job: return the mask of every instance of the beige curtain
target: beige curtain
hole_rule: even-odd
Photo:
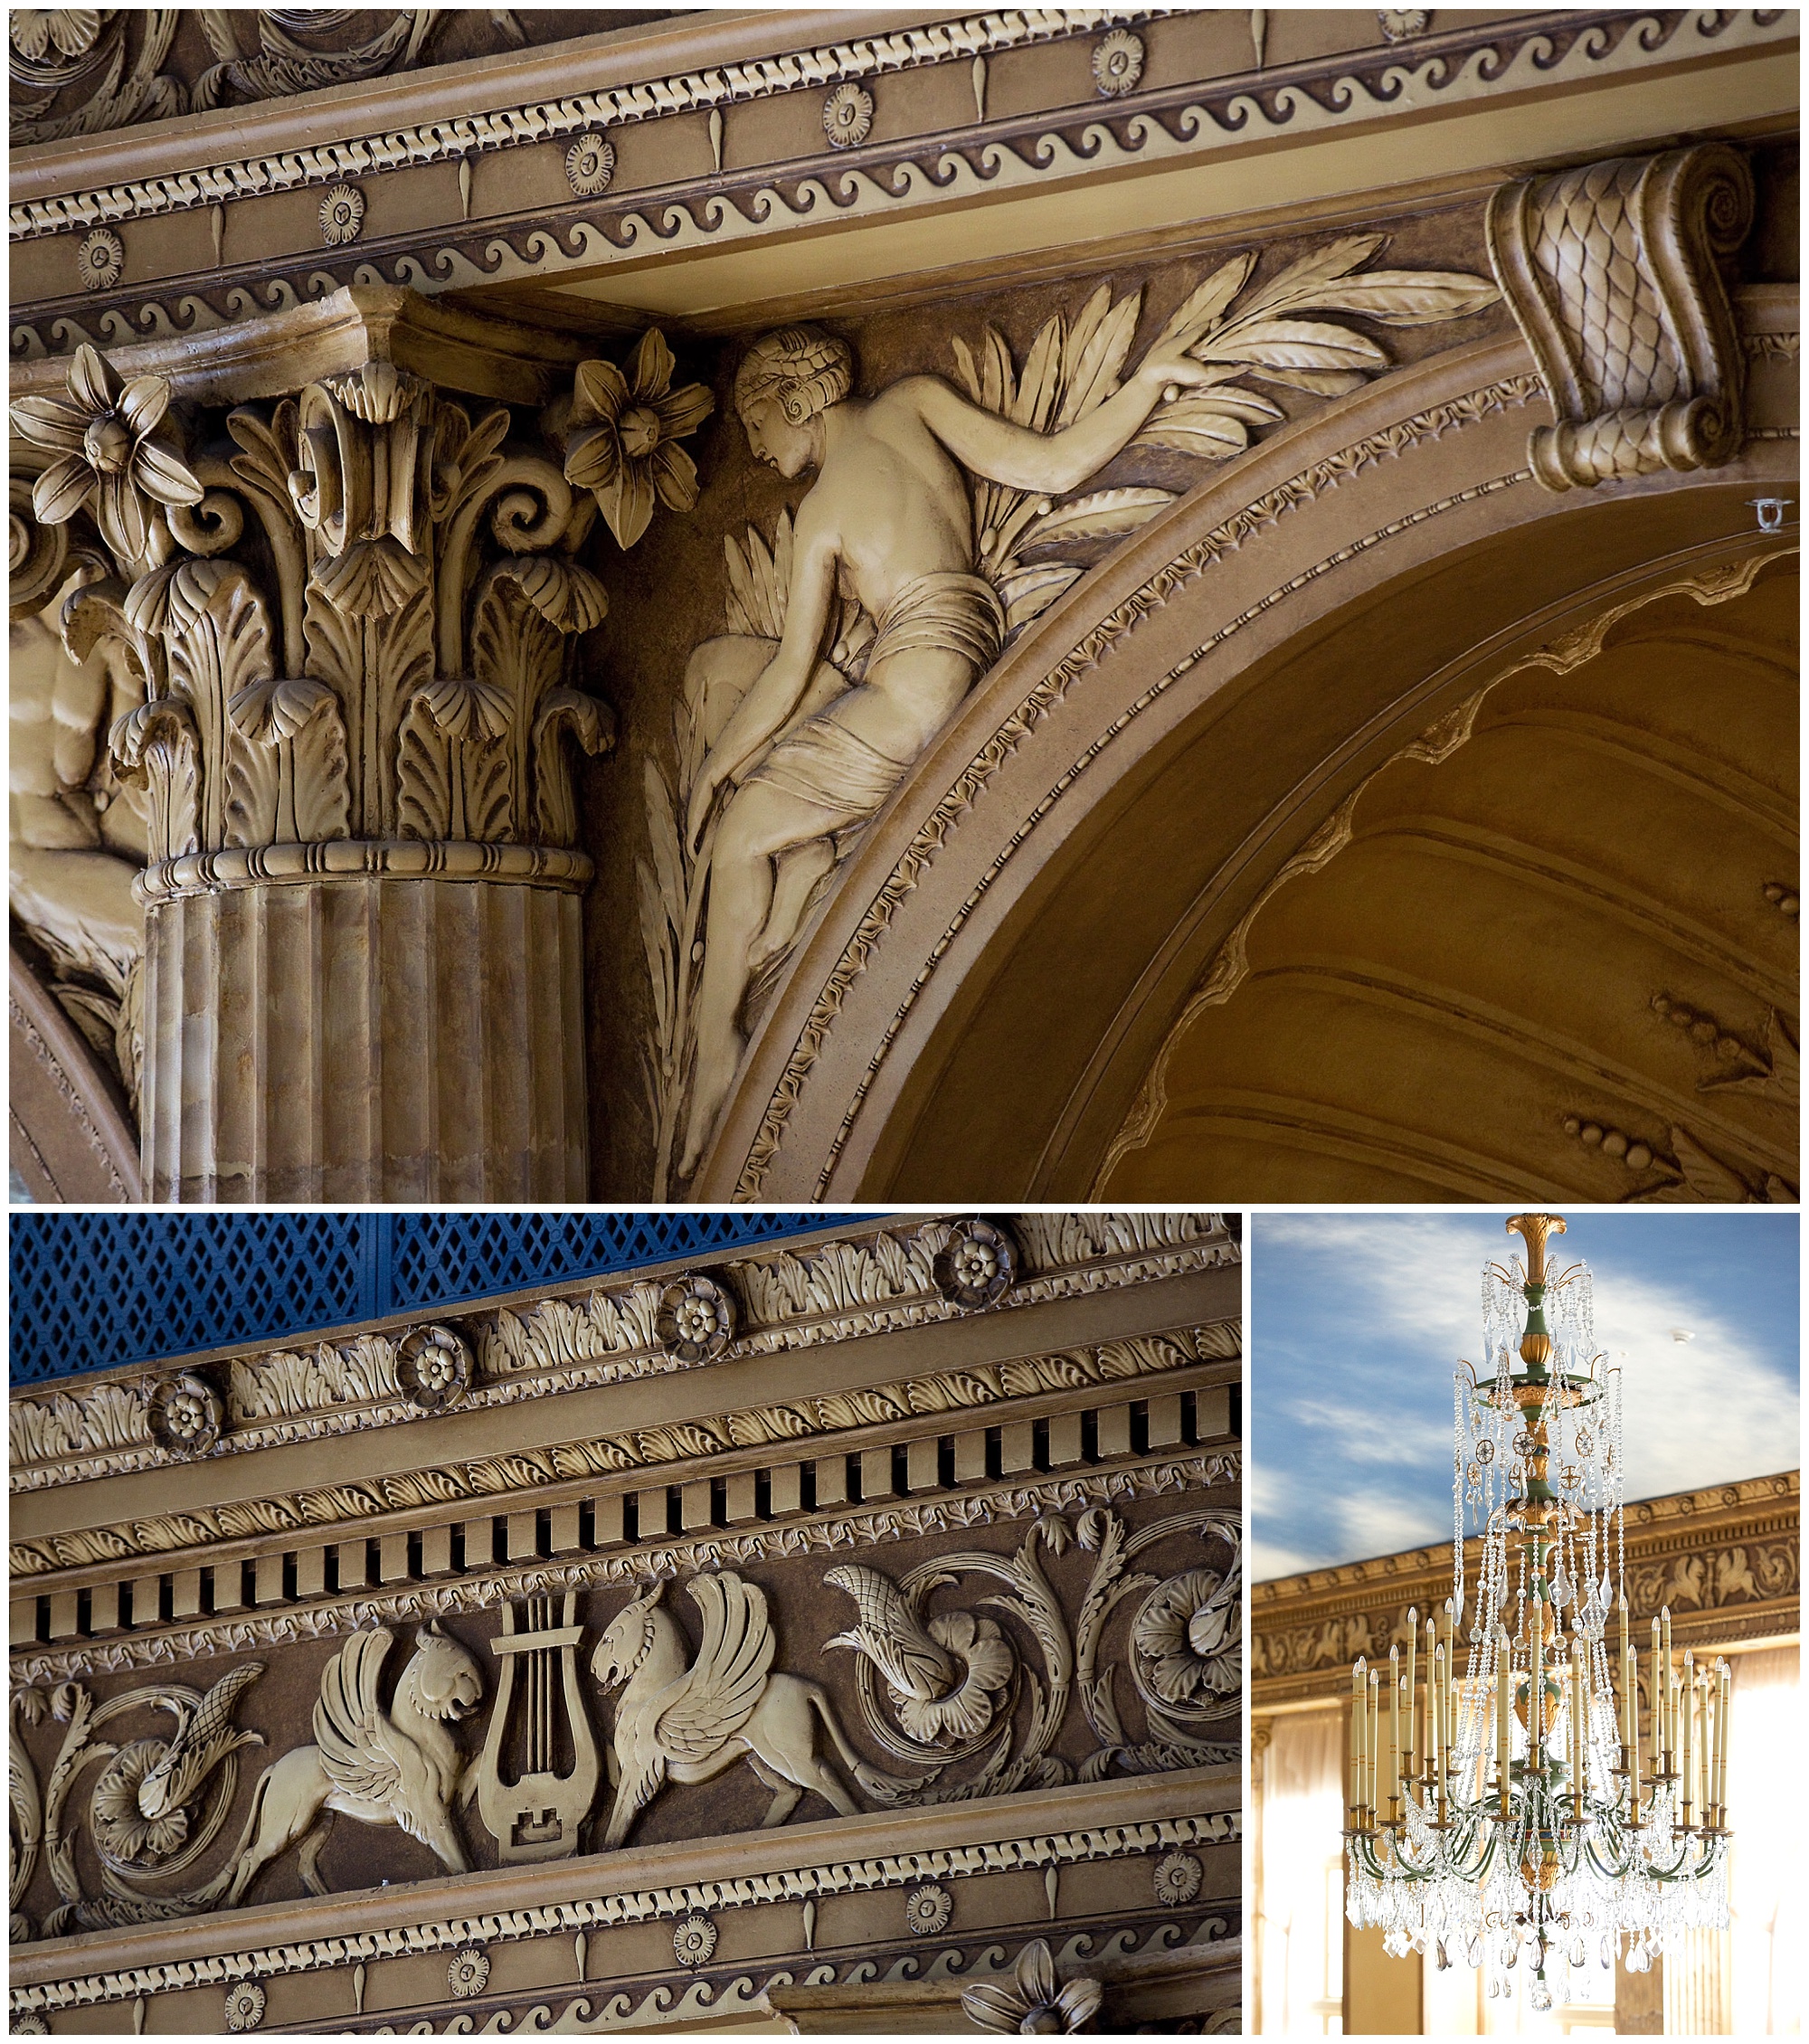
[[[1342,2034],[1342,1890],[1343,1760],[1347,1736],[1341,1710],[1278,1716],[1265,1755],[1254,1929],[1262,2034],[1319,2037]]]
[[[1794,1646],[1728,1656],[1732,1674],[1728,1784],[1728,1821],[1734,1832],[1730,1865],[1730,2030],[1735,2036],[1794,2035],[1801,2033],[1801,1952],[1804,1932],[1801,1887],[1803,1793],[1800,1648]]]

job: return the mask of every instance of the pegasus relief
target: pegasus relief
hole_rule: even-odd
[[[260,1779],[234,1859],[200,1898],[206,1908],[236,1906],[263,1867],[298,1841],[301,1877],[310,1894],[327,1893],[317,1862],[336,1813],[365,1823],[395,1825],[428,1846],[450,1872],[465,1872],[469,1865],[452,1816],[454,1803],[467,1803],[477,1788],[477,1771],[466,1766],[450,1727],[478,1709],[484,1691],[478,1665],[466,1649],[431,1621],[416,1632],[416,1651],[396,1683],[393,1706],[384,1710],[378,1683],[394,1636],[386,1627],[355,1634],[326,1666],[313,1718],[317,1744],[294,1749],[271,1765]]]
[[[805,1679],[771,1671],[777,1647],[762,1590],[728,1572],[695,1577],[686,1588],[704,1617],[704,1636],[694,1663],[679,1623],[660,1606],[663,1582],[630,1601],[611,1622],[593,1654],[592,1673],[605,1690],[626,1680],[613,1724],[616,1789],[603,1844],[606,1850],[621,1845],[638,1815],[668,1780],[688,1785],[708,1782],[743,1759],[773,1796],[762,1825],[783,1823],[806,1792],[821,1795],[840,1816],[858,1814],[858,1806],[824,1758],[819,1734],[826,1734],[844,1768],[868,1796],[886,1802],[908,1784],[863,1762],[849,1745],[821,1688]]]

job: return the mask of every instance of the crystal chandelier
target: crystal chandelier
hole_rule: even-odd
[[[1459,1952],[1486,1973],[1491,1997],[1511,1992],[1514,1969],[1527,1965],[1534,2010],[1552,2007],[1551,1973],[1561,1967],[1564,1999],[1588,2000],[1591,1963],[1610,1971],[1624,1937],[1629,1971],[1644,1972],[1675,1930],[1726,1926],[1728,1663],[1699,1670],[1692,1653],[1673,1654],[1668,1606],[1654,1621],[1644,1671],[1630,1631],[1624,1584],[1621,1377],[1594,1348],[1590,1271],[1581,1263],[1548,1276],[1547,1237],[1566,1231],[1561,1217],[1523,1213],[1505,1224],[1525,1242],[1525,1262],[1484,1266],[1482,1300],[1488,1375],[1462,1364],[1454,1381],[1454,1592],[1437,1620],[1409,1614],[1406,1652],[1392,1645],[1386,1670],[1359,1659],[1353,1670],[1347,1896],[1351,1923],[1383,1929],[1389,1954],[1435,1951],[1441,1969]],[[1481,1577],[1465,1632],[1464,1506],[1482,1533]],[[1637,1688],[1643,1674],[1653,1703],[1642,1737]]]

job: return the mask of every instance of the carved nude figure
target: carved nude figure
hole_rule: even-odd
[[[301,1877],[310,1894],[326,1894],[317,1859],[336,1812],[365,1823],[396,1825],[429,1846],[450,1872],[466,1872],[469,1862],[451,1814],[455,1801],[468,1803],[478,1784],[476,1770],[465,1765],[450,1726],[475,1712],[482,1699],[482,1676],[473,1655],[431,1621],[416,1633],[416,1651],[397,1682],[393,1708],[385,1711],[380,1700],[379,1678],[394,1637],[386,1627],[355,1634],[327,1665],[313,1717],[317,1744],[294,1749],[272,1764],[260,1778],[235,1858],[198,1899],[206,1908],[236,1906],[264,1865],[299,1841]]]
[[[771,1670],[776,1646],[762,1591],[728,1572],[696,1577],[686,1587],[704,1616],[704,1636],[695,1662],[687,1665],[687,1643],[676,1620],[659,1606],[663,1583],[630,1601],[611,1623],[593,1655],[592,1672],[605,1689],[627,1680],[614,1722],[615,1793],[603,1845],[620,1846],[639,1812],[665,1782],[706,1783],[743,1759],[773,1796],[762,1826],[781,1824],[807,1791],[820,1794],[839,1815],[855,1815],[858,1807],[822,1756],[819,1732],[827,1734],[844,1766],[868,1793],[878,1797],[904,1785],[860,1760],[838,1726],[826,1694],[812,1681]]]
[[[909,375],[868,400],[852,398],[854,363],[847,344],[810,326],[771,333],[753,345],[738,371],[734,399],[753,454],[789,479],[813,468],[818,478],[797,511],[782,638],[708,640],[693,654],[687,693],[703,703],[714,741],[692,790],[687,828],[691,847],[709,845],[710,890],[697,1011],[696,1063],[680,1174],[693,1173],[710,1138],[742,1053],[741,1010],[752,977],[792,942],[817,885],[835,864],[837,837],[870,820],[1000,649],[1006,625],[998,593],[975,570],[974,526],[964,470],[1017,488],[1057,495],[1075,488],[1128,444],[1166,391],[1209,381],[1213,373],[1186,353],[1189,332],[1160,339],[1122,388],[1074,423],[1045,435],[972,404],[937,375]],[[821,657],[838,595],[854,598],[875,627],[858,682]]]

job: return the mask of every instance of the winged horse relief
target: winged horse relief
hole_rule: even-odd
[[[393,1708],[384,1708],[378,1681],[394,1637],[386,1627],[355,1634],[327,1664],[312,1717],[317,1744],[287,1752],[260,1775],[235,1857],[199,1897],[204,1908],[237,1905],[262,1867],[298,1841],[301,1878],[311,1894],[327,1893],[317,1862],[336,1812],[366,1823],[395,1825],[427,1845],[451,1873],[468,1871],[469,1861],[452,1816],[454,1802],[468,1803],[478,1784],[476,1768],[464,1764],[450,1727],[478,1709],[484,1691],[478,1663],[464,1647],[431,1621],[415,1633],[415,1652],[397,1681]]]
[[[675,1617],[660,1606],[663,1581],[630,1601],[613,1619],[593,1653],[592,1673],[605,1690],[626,1680],[613,1725],[615,1792],[603,1846],[620,1847],[638,1815],[668,1780],[688,1785],[707,1782],[743,1759],[773,1795],[762,1827],[783,1823],[806,1792],[820,1794],[840,1816],[858,1814],[858,1807],[823,1756],[819,1733],[826,1733],[842,1765],[866,1794],[886,1803],[914,1784],[870,1766],[851,1747],[821,1687],[802,1678],[771,1671],[777,1647],[762,1591],[730,1572],[696,1576],[685,1586],[704,1618],[704,1635],[695,1661],[687,1666],[687,1642]]]

